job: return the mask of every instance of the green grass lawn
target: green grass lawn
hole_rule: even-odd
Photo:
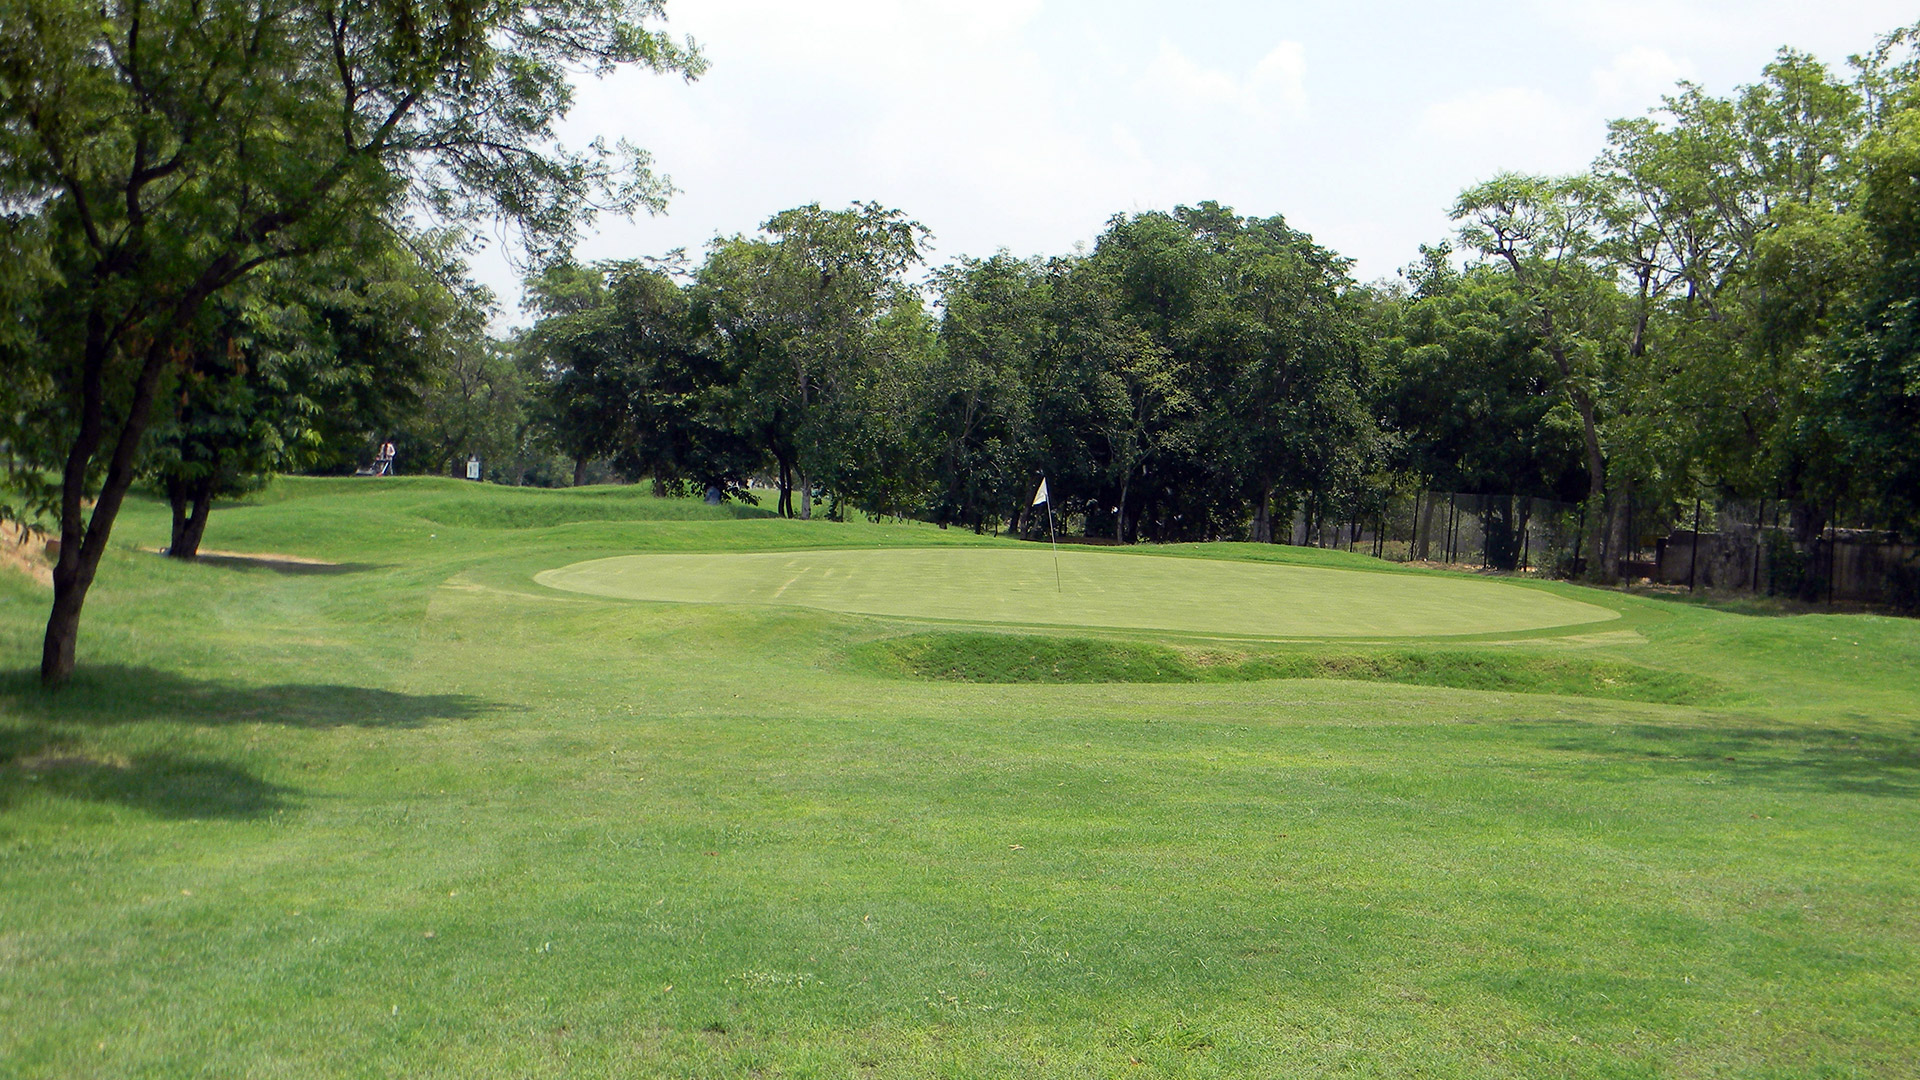
[[[1102,550],[1054,553],[1033,544],[959,550],[953,548],[704,554],[644,554],[591,560],[540,573],[536,581],[570,591],[640,600],[796,605],[855,613],[1007,624],[1142,629],[1268,637],[1387,637],[1465,635],[1551,628],[1617,618],[1615,611],[1548,592],[1462,577],[1426,577],[1224,559],[1196,560]]]
[[[1398,571],[1346,553],[1235,545],[1182,546],[1160,554],[1073,552],[1076,574],[1125,563],[1177,590],[1062,630],[1025,611],[993,627],[991,577],[926,570],[1041,558],[1045,549],[916,525],[802,523],[612,489],[537,492],[405,479],[280,482],[249,505],[215,512],[208,547],[326,559],[333,565],[177,564],[142,551],[166,542],[164,506],[131,505],[89,605],[76,684],[52,696],[33,685],[46,594],[21,575],[0,576],[0,1076],[867,1077],[1005,1076],[1913,1077],[1920,1044],[1920,622],[1857,615],[1752,616],[1568,586]],[[547,587],[535,575],[601,559],[673,556],[724,581],[775,552],[816,569],[807,604],[648,602]],[[1274,607],[1294,588],[1346,591],[1403,623],[1302,641],[1292,614],[1221,637],[1193,612]],[[926,612],[863,612],[823,571],[886,566],[921,580]],[[1411,612],[1438,595],[1439,637],[1422,638]]]

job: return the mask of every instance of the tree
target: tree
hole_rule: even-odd
[[[392,242],[369,258],[322,257],[277,263],[210,302],[187,360],[176,375],[177,394],[151,433],[145,469],[158,480],[172,507],[173,525],[169,554],[186,560],[195,557],[215,499],[251,491],[272,472],[327,468],[364,459],[365,447],[397,429],[400,416],[417,408],[430,376],[448,366],[450,354],[465,339],[479,338],[489,297],[464,283],[448,237],[427,235]]]
[[[1020,260],[1003,252],[984,260],[963,260],[937,270],[933,278],[941,299],[940,342],[929,377],[924,428],[938,438],[933,464],[936,488],[928,509],[940,524],[959,523],[981,533],[1008,507],[1017,507],[1033,493],[1029,479],[1040,468],[1040,437],[1035,428],[1037,401],[1049,336],[1053,276],[1041,260]]]
[[[1807,436],[1818,441],[1839,474],[1828,480],[1884,523],[1910,531],[1920,526],[1920,300],[1920,166],[1920,108],[1910,107],[1892,116],[1868,145],[1861,214],[1870,231],[1874,259],[1859,301],[1841,317],[1837,331],[1825,346],[1825,368]]]
[[[1073,269],[1056,341],[1090,366],[1087,384],[1110,477],[1107,496],[1115,510],[1116,536],[1197,539],[1244,534],[1271,541],[1275,505],[1304,502],[1311,513],[1323,515],[1351,503],[1380,450],[1380,431],[1369,411],[1370,373],[1361,337],[1360,304],[1343,261],[1276,217],[1243,218],[1215,202],[1113,220],[1085,264]]]
[[[604,270],[563,263],[547,268],[527,281],[526,303],[540,318],[520,343],[537,384],[537,423],[543,437],[572,463],[572,486],[584,485],[589,462],[615,454],[630,408],[622,363],[615,341],[621,330]]]
[[[570,104],[569,72],[635,64],[694,75],[701,59],[643,24],[662,15],[661,0],[524,0],[518,3],[238,0],[19,0],[0,8],[0,209],[42,223],[59,277],[45,288],[33,357],[52,386],[55,424],[31,447],[35,464],[56,464],[62,541],[42,661],[43,682],[60,684],[73,670],[80,612],[138,460],[155,400],[190,354],[190,334],[209,302],[267,264],[369,243],[410,204],[453,220],[498,216],[513,222],[536,255],[558,250],[593,210],[656,206],[667,191],[637,150],[596,145],[583,155],[553,149],[552,123]],[[84,495],[97,480],[98,497],[88,514]]]
[[[480,333],[453,334],[437,363],[427,372],[419,409],[400,425],[394,440],[399,458],[423,472],[462,476],[465,463],[471,455],[498,464],[520,457],[527,437],[527,413],[531,390],[527,374],[504,345]]]
[[[1586,177],[1555,179],[1506,174],[1464,191],[1452,211],[1465,245],[1507,271],[1520,302],[1514,315],[1537,339],[1559,375],[1559,389],[1578,416],[1587,475],[1589,574],[1603,581],[1614,577],[1602,556],[1607,550],[1608,464],[1601,433],[1603,399],[1607,389],[1609,353],[1618,328],[1618,295],[1603,263],[1599,230],[1604,222],[1604,194]],[[1613,500],[1613,550],[1619,550],[1628,528],[1624,497]]]
[[[752,448],[732,430],[726,412],[728,389],[738,378],[727,357],[696,317],[690,291],[681,284],[679,264],[640,260],[602,263],[590,268],[556,267],[533,280],[529,292],[531,304],[542,316],[522,343],[538,374],[540,427],[572,459],[578,484],[590,459],[606,457],[630,477],[652,476],[657,494],[686,482],[740,496],[757,460]]]
[[[1849,208],[1857,171],[1853,149],[1865,128],[1864,96],[1807,55],[1783,49],[1758,82],[1720,99],[1684,82],[1653,116],[1612,124],[1608,149],[1596,164],[1596,178],[1611,195],[1601,250],[1632,294],[1634,320],[1626,355],[1634,360],[1651,353],[1653,362],[1636,366],[1637,384],[1624,385],[1614,443],[1635,458],[1629,469],[1647,480],[1662,472],[1675,479],[1700,471],[1725,490],[1749,497],[1808,496],[1810,448],[1797,434],[1819,369],[1810,352],[1856,287],[1865,264],[1865,232]]]
[[[905,270],[919,262],[929,231],[900,212],[871,203],[856,203],[846,210],[828,211],[816,203],[777,214],[761,226],[765,238],[734,237],[715,241],[694,290],[699,317],[741,373],[732,410],[740,433],[761,443],[778,466],[781,513],[810,519],[815,482],[836,483],[845,458],[835,411],[857,409],[856,391],[868,383],[861,375],[875,360],[881,325],[909,296],[898,288]]]
[[[1488,563],[1508,570],[1517,565],[1525,518],[1512,502],[1515,495],[1577,501],[1585,484],[1579,422],[1560,390],[1560,375],[1535,337],[1531,322],[1515,313],[1524,303],[1510,276],[1491,266],[1455,271],[1447,248],[1425,248],[1422,262],[1410,272],[1411,292],[1390,308],[1379,328],[1385,339],[1383,403],[1390,425],[1402,437],[1398,462],[1408,473],[1443,491],[1481,494]]]

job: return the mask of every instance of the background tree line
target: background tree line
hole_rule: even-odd
[[[1391,282],[1358,284],[1344,260],[1277,218],[1242,217],[1216,203],[1114,217],[1089,251],[1065,257],[959,259],[908,287],[926,232],[892,209],[803,207],[772,217],[758,234],[718,239],[703,259],[556,266],[531,282],[537,323],[512,343],[530,380],[539,436],[580,464],[603,459],[628,478],[739,495],[754,475],[774,480],[778,509],[805,518],[817,493],[833,513],[903,514],[976,529],[1028,529],[1027,503],[1041,474],[1075,526],[1113,540],[1285,539],[1294,521],[1363,520],[1392,493],[1429,487],[1486,496],[1489,560],[1510,566],[1518,551],[1518,496],[1583,504],[1587,572],[1604,579],[1636,516],[1710,497],[1791,502],[1795,537],[1806,541],[1843,512],[1854,523],[1911,532],[1920,518],[1920,347],[1914,323],[1920,259],[1920,115],[1912,30],[1900,30],[1839,72],[1790,49],[1726,98],[1683,83],[1649,116],[1611,124],[1607,147],[1588,172],[1568,177],[1501,175],[1464,191],[1452,211],[1459,228]]]

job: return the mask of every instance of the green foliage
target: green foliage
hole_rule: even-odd
[[[529,303],[542,317],[517,345],[535,374],[536,423],[542,435],[572,463],[578,484],[589,461],[605,457],[632,480],[651,475],[659,492],[684,482],[740,497],[755,463],[752,446],[734,432],[729,409],[734,360],[696,319],[690,296],[674,278],[677,265],[626,261],[583,268],[566,265],[550,268],[529,282]]]
[[[643,24],[662,15],[660,0],[527,0],[521,3],[355,3],[23,0],[0,7],[0,214],[34,221],[53,271],[39,287],[29,360],[34,409],[4,416],[17,481],[57,468],[62,537],[43,676],[54,684],[72,672],[80,610],[129,486],[162,385],[190,354],[210,304],[271,264],[377,251],[411,208],[426,207],[443,221],[504,220],[536,257],[555,254],[597,210],[657,206],[665,190],[637,149],[594,144],[584,153],[557,147],[553,125],[571,103],[571,74],[633,64],[694,75],[703,61]],[[95,482],[100,491],[90,510],[83,497]]]
[[[151,435],[145,465],[172,502],[177,523],[169,551],[191,557],[214,500],[250,492],[276,471],[341,469],[367,460],[370,446],[397,428],[399,415],[434,414],[447,372],[482,340],[485,296],[449,287],[462,268],[448,256],[446,237],[422,236],[349,260],[337,258],[275,264],[209,304],[193,341],[193,353],[174,378],[176,386]]]
[[[731,406],[734,431],[759,446],[776,467],[782,514],[810,518],[816,485],[878,512],[900,510],[887,490],[916,483],[908,417],[891,389],[918,390],[927,336],[916,328],[921,297],[904,284],[902,274],[920,261],[928,230],[900,212],[871,203],[857,203],[845,210],[826,210],[816,203],[777,214],[762,225],[762,236],[717,239],[695,281],[694,302],[704,323],[730,353],[738,377]],[[885,450],[905,451],[888,463]]]
[[[1450,266],[1450,250],[1444,247],[1427,249],[1410,282],[1412,289],[1377,330],[1385,337],[1382,380],[1385,409],[1393,428],[1403,436],[1404,467],[1443,491],[1482,494],[1519,494],[1574,502],[1584,490],[1578,418],[1566,404],[1557,372],[1520,310],[1526,302],[1508,275],[1480,266],[1461,274]]]
[[[1912,533],[1920,529],[1920,307],[1920,193],[1920,108],[1895,114],[1868,145],[1861,216],[1872,238],[1872,262],[1857,303],[1848,311],[1826,349],[1827,363],[1815,413],[1806,426],[1808,441],[1830,451],[1829,472],[1833,486],[1871,509],[1877,518]]]

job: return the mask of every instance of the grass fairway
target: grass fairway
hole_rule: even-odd
[[[1031,545],[990,547],[707,554],[645,554],[593,560],[543,572],[536,580],[553,587],[597,595],[657,601],[792,605],[875,615],[1053,626],[1147,629],[1265,637],[1384,637],[1466,635],[1541,629],[1617,618],[1617,612],[1544,591],[1459,577],[1432,577],[1239,561],[1161,558],[1129,553],[1069,550],[1058,555]]]
[[[1920,622],[1860,615],[1758,618],[1556,584],[1512,590],[1618,616],[1450,637],[1292,641],[1207,637],[1151,620],[1050,632],[1026,614],[1004,627],[782,604],[654,603],[545,587],[537,574],[628,555],[808,555],[808,566],[900,553],[1032,558],[1034,548],[923,527],[801,523],[612,490],[549,493],[408,480],[280,482],[252,504],[215,513],[208,546],[328,561],[179,565],[140,551],[165,542],[164,507],[130,506],[87,611],[77,683],[50,697],[31,678],[47,595],[21,575],[0,576],[0,1077],[825,1077],[1913,1077],[1920,1037]],[[1080,553],[1172,573],[1368,566],[1343,553],[1207,544],[1164,556]],[[1328,580],[1380,588],[1487,589],[1489,583],[1440,575],[1349,573]],[[1231,609],[1264,605],[1243,595],[1199,601]]]

